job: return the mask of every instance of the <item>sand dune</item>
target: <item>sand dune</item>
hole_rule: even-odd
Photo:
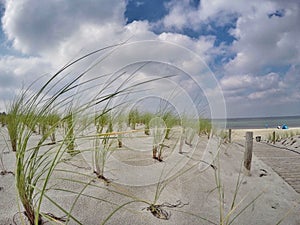
[[[173,149],[169,149],[164,152],[164,162],[159,162],[151,158],[151,150],[137,151],[143,147],[143,142],[148,143],[146,136],[136,139],[128,144],[136,149],[131,151],[125,148],[115,153],[114,161],[110,158],[106,170],[106,176],[113,181],[108,185],[94,176],[90,162],[84,154],[80,154],[74,157],[70,157],[58,165],[57,169],[62,169],[79,173],[64,173],[57,171],[53,174],[47,195],[68,210],[77,196],[69,192],[55,191],[53,187],[81,192],[84,194],[77,201],[71,213],[83,224],[100,224],[117,206],[133,200],[129,195],[145,202],[133,202],[120,210],[109,219],[107,224],[213,224],[219,224],[220,205],[214,173],[220,171],[222,187],[224,188],[224,216],[230,212],[231,203],[234,196],[237,180],[241,170],[241,163],[243,159],[243,147],[237,143],[242,141],[246,130],[233,130],[232,144],[221,144],[220,149],[220,163],[214,163],[212,167],[203,162],[205,154],[215,150],[207,148],[208,141],[206,137],[199,137],[199,143],[193,142],[193,147],[184,144],[184,154],[178,154],[178,143],[174,145]],[[236,200],[238,204],[236,209],[232,213],[229,220],[234,218],[246,205],[251,204],[243,213],[236,218],[232,224],[275,224],[283,218],[282,224],[296,225],[300,223],[300,195],[296,192],[279,176],[268,166],[254,155],[252,163],[251,176],[242,176]],[[14,176],[10,174],[0,175],[0,206],[1,210],[0,225],[13,224],[13,217],[18,224],[22,224],[18,213],[17,196],[14,181]],[[161,205],[162,212],[159,219],[157,213],[151,211],[147,202],[152,203],[155,196],[157,185],[151,181],[147,184],[147,180],[166,176],[175,167],[173,177],[166,186],[157,200],[156,205]],[[2,150],[1,155],[6,170],[14,172],[15,153],[6,149],[3,137],[1,137],[0,145]],[[62,212],[45,198],[42,207],[42,211],[52,213],[58,216],[64,216]],[[89,187],[71,181],[71,180],[89,181],[94,180]],[[266,135],[270,130],[254,130],[254,135]],[[124,170],[134,166],[135,161],[140,163],[136,165],[136,174],[132,175],[130,170]],[[260,176],[262,169],[268,171],[268,176]],[[155,170],[145,170],[144,166],[149,166]],[[192,168],[179,176],[175,176],[190,168]],[[1,132],[7,137],[4,127]],[[132,179],[128,184],[124,183],[127,179]],[[138,156],[136,160],[134,157],[135,150]],[[124,167],[118,167],[122,161]],[[69,182],[60,178],[69,178]],[[77,224],[71,220],[69,224]],[[78,145],[84,148],[86,144]],[[169,219],[164,221],[164,215]],[[258,199],[252,203],[251,202],[258,197]],[[85,197],[90,195],[94,198]]]

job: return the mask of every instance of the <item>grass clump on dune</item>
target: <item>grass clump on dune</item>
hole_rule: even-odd
[[[112,119],[110,115],[107,113],[103,114],[103,112],[101,115],[97,116],[95,120],[96,122],[97,132],[94,139],[93,159],[94,171],[97,177],[103,180],[107,183],[109,183],[109,180],[105,177],[104,172],[106,165],[106,163],[109,157],[115,149],[114,142],[115,138],[113,136],[112,138],[113,128]],[[120,141],[119,144],[120,146]]]
[[[210,120],[209,119],[205,119],[199,118],[199,127],[198,134],[201,135],[207,135],[209,137],[211,133],[212,129],[212,125]]]
[[[79,150],[75,150],[75,137],[74,130],[75,128],[74,115],[71,110],[67,113],[67,114],[63,119],[64,124],[65,128],[65,140],[67,148],[67,152],[72,156],[74,156],[80,152]]]
[[[1,112],[3,113],[0,113],[0,123],[3,128],[6,124],[6,118],[7,116],[5,112]]]
[[[150,123],[149,121],[150,133],[153,137],[153,147],[152,151],[153,155],[153,159],[157,159],[158,161],[162,161],[162,153],[164,146],[163,142],[165,138],[167,128],[164,122],[161,118],[158,117],[151,119]]]
[[[130,111],[128,117],[128,127],[129,125],[131,129],[134,130],[136,129],[136,124],[140,121],[140,117],[139,112],[137,109],[133,109],[131,110]]]
[[[9,105],[8,114],[6,117],[6,120],[7,128],[10,140],[12,151],[16,151],[17,149],[17,141],[19,137],[19,128],[21,124],[21,118],[23,115],[22,109],[24,102],[24,93],[21,93],[20,96],[19,96]]]
[[[172,176],[172,172],[176,170],[181,161],[186,159],[185,155],[177,155],[179,160],[167,168],[167,163],[158,163],[161,169],[155,188],[153,201],[145,200],[127,192],[125,188],[112,183],[109,187],[104,187],[95,181],[97,177],[109,183],[106,167],[110,159],[111,154],[119,147],[123,152],[122,143],[122,134],[129,133],[136,129],[137,124],[143,123],[145,127],[145,133],[153,136],[152,155],[155,160],[162,161],[164,148],[169,147],[163,144],[166,138],[173,138],[170,131],[173,127],[181,125],[185,130],[184,136],[186,144],[190,145],[194,144],[198,129],[198,122],[189,125],[180,123],[178,117],[167,110],[159,114],[141,113],[134,109],[130,110],[127,122],[117,109],[119,104],[111,100],[121,95],[127,96],[134,92],[134,88],[157,79],[149,79],[138,84],[134,83],[132,86],[117,82],[119,80],[129,80],[134,73],[130,74],[128,79],[120,79],[125,73],[117,73],[105,82],[100,81],[101,75],[97,69],[97,76],[87,77],[84,76],[103,60],[107,55],[103,55],[94,65],[94,58],[92,65],[76,73],[76,66],[71,74],[69,68],[101,51],[97,50],[73,61],[66,65],[42,85],[35,94],[31,94],[27,90],[14,100],[9,109],[8,114],[14,119],[8,119],[7,125],[11,131],[10,136],[13,148],[16,152],[16,185],[20,202],[24,210],[24,214],[30,224],[37,225],[49,222],[84,224],[73,211],[79,199],[83,197],[107,203],[116,207],[104,220],[103,224],[107,222],[116,212],[130,204],[139,202],[146,205],[146,209],[154,216],[160,219],[168,220],[170,215],[165,208],[181,208],[188,204],[178,200],[174,205],[166,202],[160,203],[162,193],[170,183],[198,166],[199,161],[194,161]],[[78,158],[84,154],[88,154],[92,159],[94,173],[88,172],[81,172],[79,167],[73,170],[59,167],[60,163],[65,163],[64,158]],[[48,193],[52,190],[66,194],[72,194],[74,198],[70,206],[64,207],[61,199],[56,200]],[[113,202],[98,193],[93,194],[85,191],[89,187],[98,190],[103,190],[125,198],[118,202]],[[58,177],[58,184],[65,181],[81,187],[75,190],[53,185],[54,173],[63,173],[65,177]],[[63,215],[55,216],[49,212],[44,212],[43,204],[45,200],[57,209]],[[211,133],[211,128],[208,123],[204,122],[199,124],[199,133]],[[40,135],[33,135],[37,126],[44,127]],[[90,147],[78,144],[85,141],[93,145]],[[219,181],[218,186],[222,198],[222,189]],[[62,135],[54,136],[60,128]],[[124,126],[125,123],[131,128],[129,132]],[[88,127],[92,132],[81,132]],[[89,118],[82,124],[82,118]],[[34,139],[33,146],[30,141]],[[107,74],[102,76],[107,78]],[[48,143],[49,138],[52,143]]]
[[[65,75],[64,72],[69,69],[77,63],[101,51],[101,49],[90,53],[71,62],[61,69],[48,80],[35,93],[30,94],[29,89],[25,90],[13,100],[8,109],[7,127],[13,151],[16,151],[16,185],[18,193],[18,197],[24,209],[24,213],[30,224],[43,224],[45,220],[58,220],[49,214],[41,212],[42,201],[45,197],[72,219],[78,222],[74,217],[52,200],[46,194],[49,189],[48,184],[55,169],[65,152],[73,153],[76,139],[74,132],[75,125],[73,116],[86,110],[92,105],[96,105],[116,96],[112,92],[111,97],[103,96],[97,96],[97,98],[92,99],[93,103],[89,102],[82,103],[76,110],[71,112],[66,117],[58,117],[52,122],[48,124],[48,131],[43,132],[41,136],[37,136],[36,146],[29,146],[30,141],[33,137],[33,127],[39,123],[46,121],[40,118],[46,118],[51,115],[53,110],[63,113],[71,105],[75,96],[81,94],[88,90],[84,89],[78,93],[72,91],[82,85],[90,84],[94,79],[84,81],[80,83],[80,79],[92,68],[89,68],[72,78],[70,74]],[[65,124],[66,132],[66,136],[56,145],[49,147],[46,142],[55,131],[58,124]]]
[[[96,55],[105,50],[114,49],[117,45],[97,50],[87,54],[67,64],[47,80],[34,92],[28,91],[32,85],[13,100],[8,109],[7,122],[7,127],[9,134],[12,148],[16,153],[16,174],[15,178],[18,195],[25,216],[31,225],[38,225],[48,221],[58,221],[67,222],[72,221],[78,224],[83,224],[71,213],[84,189],[91,185],[95,177],[85,176],[87,180],[83,181],[74,179],[68,181],[83,185],[82,191],[66,190],[59,190],[68,193],[76,194],[74,202],[69,209],[64,208],[59,201],[53,200],[47,193],[55,187],[48,186],[59,164],[63,162],[66,154],[73,156],[84,151],[94,151],[94,164],[97,177],[105,178],[104,169],[106,160],[110,154],[114,137],[110,135],[113,125],[111,120],[106,123],[101,122],[97,129],[97,134],[82,136],[80,130],[92,126],[93,121],[89,120],[83,127],[78,118],[90,118],[93,111],[104,108],[101,119],[105,118],[107,113],[118,106],[118,104],[110,106],[112,99],[116,99],[121,95],[127,96],[140,86],[157,79],[149,79],[138,83],[130,84],[120,83],[118,78],[124,75],[124,73],[115,73],[111,75],[111,79],[106,79],[108,75],[87,76],[92,69],[99,65],[110,53]],[[41,211],[45,199],[56,207],[59,211],[67,216],[67,220]],[[86,149],[78,151],[76,144],[77,140],[95,141],[94,150]],[[63,136],[55,137],[56,129],[64,126]],[[135,114],[129,124],[134,128],[138,120]],[[43,127],[40,135],[33,135],[37,126]],[[88,66],[82,70],[81,65],[85,60]],[[72,174],[77,172],[71,171],[63,171],[67,174]],[[47,142],[52,139],[52,146]],[[129,77],[135,75],[129,73]],[[105,78],[105,84],[101,78]],[[106,124],[106,131],[103,124]],[[24,223],[25,219],[21,216]]]

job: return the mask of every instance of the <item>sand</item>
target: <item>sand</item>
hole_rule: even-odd
[[[117,206],[133,200],[125,195],[133,195],[142,200],[152,202],[156,192],[156,185],[153,179],[157,181],[163,171],[180,164],[175,172],[178,176],[170,181],[159,197],[156,204],[170,203],[175,205],[180,202],[182,207],[168,207],[162,208],[170,214],[168,220],[158,219],[146,208],[150,205],[140,202],[134,202],[121,209],[108,220],[107,224],[193,224],[219,224],[220,202],[216,186],[214,168],[204,163],[199,164],[200,160],[209,160],[209,151],[214,152],[214,149],[207,149],[207,137],[200,137],[198,142],[194,140],[192,149],[189,145],[184,145],[184,154],[177,154],[179,144],[171,140],[167,143],[172,147],[166,150],[163,155],[165,162],[159,162],[151,158],[151,141],[140,133],[139,138],[127,139],[127,145],[136,150],[125,149],[112,153],[114,157],[109,159],[105,175],[113,182],[108,185],[96,178],[92,186],[86,187],[83,191],[83,186],[66,180],[62,181],[61,177],[88,181],[87,177],[76,174],[54,172],[50,185],[55,184],[57,188],[63,188],[75,191],[82,191],[86,195],[91,195],[95,198],[90,198],[82,196],[78,199],[72,212],[82,224],[100,224]],[[232,224],[275,224],[284,218],[282,224],[300,225],[300,195],[266,164],[254,155],[252,161],[251,176],[241,175],[241,184],[236,199],[237,207],[232,213],[230,219],[234,218],[246,205],[251,205],[236,218]],[[246,130],[233,130],[232,143],[223,143],[220,147],[220,163],[213,164],[221,174],[221,183],[224,188],[224,198],[225,215],[229,213],[236,188],[236,183],[240,173],[244,150],[242,144]],[[13,224],[13,217],[17,224],[21,224],[18,212],[18,204],[14,178],[12,174],[0,175],[0,206],[1,210],[0,219],[0,225]],[[85,154],[80,154],[60,164],[58,168],[93,176],[92,168],[89,157]],[[6,171],[14,171],[15,153],[6,147],[4,139],[7,135],[5,128],[1,128],[1,133],[5,136],[0,138],[1,154]],[[70,208],[75,199],[73,194],[56,191],[50,189],[47,194],[65,208]],[[52,213],[58,216],[65,215],[45,198],[42,207],[42,211]],[[265,138],[272,129],[254,130],[254,136],[261,135]],[[89,143],[78,143],[81,149],[88,148]],[[268,171],[268,176],[260,176],[262,169]],[[187,172],[179,176],[180,172],[192,167],[196,165]],[[136,173],[132,176],[131,168],[136,168]],[[211,146],[217,143],[216,137]],[[35,138],[33,138],[31,145],[34,145]],[[69,224],[77,224],[71,220]],[[208,154],[204,157],[205,149]],[[167,176],[165,171],[162,176]],[[127,178],[129,184],[125,184]],[[150,170],[144,168],[149,166]]]
[[[289,135],[296,136],[296,134],[300,134],[300,128],[296,127],[293,127],[286,130],[273,128],[259,129],[233,129],[232,132],[232,139],[233,141],[244,140],[245,138],[245,134],[248,130],[249,131],[253,132],[253,136],[254,138],[257,136],[261,136],[262,140],[267,141],[275,130],[275,132],[277,135],[284,136],[284,134]]]

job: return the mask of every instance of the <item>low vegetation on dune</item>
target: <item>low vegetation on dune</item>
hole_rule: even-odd
[[[211,120],[203,118],[191,118],[187,115],[182,116],[171,108],[160,108],[150,111],[127,107],[128,103],[122,101],[124,96],[128,96],[136,92],[142,92],[149,82],[156,82],[160,79],[150,78],[139,83],[130,84],[131,79],[137,71],[125,74],[129,77],[124,79],[124,73],[115,73],[104,83],[100,78],[107,77],[107,74],[94,76],[86,76],[105,59],[105,55],[98,54],[109,50],[113,51],[116,46],[112,46],[97,50],[81,57],[67,64],[40,86],[36,92],[31,92],[30,88],[33,84],[17,96],[8,107],[7,114],[0,114],[0,124],[8,130],[10,148],[16,154],[15,180],[20,208],[19,218],[26,224],[25,220],[34,225],[43,224],[48,221],[63,224],[86,224],[73,211],[81,198],[85,198],[109,204],[114,209],[104,217],[103,224],[110,220],[119,210],[135,203],[142,203],[145,209],[158,219],[167,220],[172,216],[168,209],[181,209],[190,204],[179,199],[172,203],[161,201],[165,189],[176,179],[183,176],[196,169],[199,163],[207,163],[207,168],[215,170],[216,186],[220,203],[220,221],[215,222],[192,212],[184,212],[198,218],[200,225],[203,220],[212,224],[231,224],[246,208],[242,208],[234,218],[230,216],[239,209],[235,198],[239,190],[241,179],[239,175],[234,196],[230,210],[226,215],[224,211],[224,193],[217,156],[210,152],[214,160],[206,162],[199,158],[186,162],[184,167],[180,167],[188,154],[183,149],[190,151],[200,151],[198,147],[199,139],[208,141],[214,131]],[[160,171],[157,175],[152,201],[131,193],[123,186],[117,184],[111,176],[116,173],[112,156],[120,154],[138,157],[143,153],[136,153],[129,148],[128,144],[132,140],[141,143],[149,141],[151,145],[141,161],[149,159]],[[73,195],[72,204],[66,207],[63,201],[51,196],[51,192]],[[85,157],[90,160],[92,167],[87,169],[73,164],[77,160]],[[92,65],[76,73],[77,64],[91,59]],[[105,195],[99,196],[98,192],[119,196],[121,202],[114,202],[107,199]],[[45,212],[44,202],[52,205],[51,209],[56,208],[57,216],[52,212]],[[64,182],[71,183],[70,188],[65,188],[58,185]],[[85,190],[97,190],[94,195]],[[125,79],[129,84],[118,82]],[[97,56],[97,63],[93,62]],[[221,138],[217,137],[216,142]],[[104,185],[100,181],[104,181]]]

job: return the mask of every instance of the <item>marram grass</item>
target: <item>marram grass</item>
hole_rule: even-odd
[[[128,121],[112,116],[113,112],[120,114],[116,105],[110,105],[112,99],[116,99],[121,95],[130,95],[139,86],[154,81],[150,79],[132,87],[124,86],[116,82],[119,75],[114,79],[109,80],[107,85],[95,85],[96,78],[90,78],[82,79],[94,68],[92,66],[72,76],[69,70],[78,63],[106,49],[112,49],[116,46],[109,47],[92,52],[69,63],[52,76],[35,94],[31,94],[27,89],[19,95],[10,105],[7,116],[7,125],[12,147],[16,153],[16,185],[19,199],[26,217],[31,225],[43,224],[47,221],[65,224],[86,224],[77,217],[74,212],[75,207],[81,197],[87,198],[107,203],[114,207],[101,223],[106,224],[116,212],[123,208],[127,210],[129,205],[136,203],[143,203],[151,214],[159,219],[168,220],[170,215],[165,208],[173,208],[178,211],[187,204],[179,200],[173,204],[160,202],[161,196],[168,185],[177,178],[186,174],[197,167],[199,162],[196,162],[170,177],[169,176],[178,165],[168,170],[163,169],[158,180],[152,201],[140,198],[112,182],[108,187],[104,187],[95,182],[95,178],[106,179],[105,168],[110,156],[116,148],[116,141],[123,138],[119,135],[126,132],[122,126],[127,122],[131,129],[135,129],[138,123],[144,123],[145,127],[153,137],[153,156],[162,159],[162,145],[164,140],[171,137],[171,128],[180,124],[177,117],[168,112],[162,115],[162,120],[153,120],[153,114],[142,114],[136,110],[129,111]],[[248,208],[250,204],[245,208],[239,209],[240,204],[235,201],[241,181],[239,176],[231,208],[228,213],[224,213],[224,192],[218,166],[215,175],[220,204],[220,219],[219,224],[230,224]],[[75,171],[61,169],[58,165],[63,162],[66,155],[72,157],[83,152],[93,155],[93,163],[95,174],[82,173]],[[76,184],[81,184],[81,189],[75,190],[55,187],[50,185],[53,174],[58,172],[79,175],[85,179],[62,177],[61,182],[67,181]],[[190,145],[193,141],[195,135],[211,133],[211,125],[206,121],[201,121],[199,127],[191,127],[192,131],[187,129],[185,138]],[[113,202],[101,196],[88,194],[84,192],[89,187],[104,190],[127,199],[125,203]],[[63,207],[59,201],[55,200],[48,194],[49,190],[59,191],[66,194],[71,194],[75,196],[72,205],[67,208]],[[65,215],[65,219],[53,215],[49,212],[43,212],[43,204],[45,200],[49,202]],[[75,143],[85,139],[94,143],[91,149],[80,149]],[[96,90],[95,95],[85,101],[75,102],[75,98],[90,94],[91,90]],[[64,129],[64,136],[55,136],[58,129]],[[218,224],[218,222],[213,222],[206,218],[196,215],[200,219],[213,224]],[[34,134],[39,126],[44,127],[39,135]],[[86,135],[81,129],[92,128],[92,131]],[[29,145],[34,135],[36,146]],[[87,118],[82,126],[82,117]],[[102,57],[96,62],[101,64]],[[97,90],[100,86],[106,89]],[[194,215],[191,211],[185,214]],[[48,140],[53,141],[50,146]],[[115,89],[111,88],[115,84]],[[114,125],[119,128],[114,129]]]
[[[141,85],[152,82],[151,78],[138,84],[134,83],[133,86],[128,85],[118,84],[118,77],[124,74],[116,74],[114,79],[108,80],[106,85],[100,84],[96,86],[95,81],[101,81],[94,78],[85,78],[90,71],[104,60],[107,55],[102,56],[94,63],[86,69],[78,73],[69,73],[69,70],[80,62],[84,61],[102,51],[109,49],[113,50],[117,45],[94,51],[67,64],[56,73],[48,80],[35,92],[30,92],[28,88],[18,96],[13,101],[8,110],[7,123],[12,148],[16,153],[16,185],[19,199],[23,209],[24,213],[30,224],[42,224],[46,221],[55,221],[59,217],[51,216],[52,214],[41,212],[44,199],[46,199],[59,209],[66,214],[68,218],[76,223],[81,224],[77,218],[69,210],[65,209],[57,202],[50,198],[47,192],[51,189],[49,182],[55,170],[66,154],[74,155],[74,153],[78,153],[76,147],[76,139],[81,138],[76,135],[80,126],[75,118],[79,117],[85,114],[90,114],[96,108],[101,105],[105,105],[105,112],[103,115],[116,107],[108,105],[121,94],[128,95]],[[111,137],[106,136],[97,141],[95,160],[97,175],[103,176],[105,161],[110,153],[111,142],[110,141]],[[62,140],[55,140],[54,136],[57,126],[64,126],[65,130],[65,134]],[[42,132],[37,136],[35,141],[36,145],[32,147],[30,143],[38,126],[42,126]],[[89,95],[93,90],[95,94],[93,97],[84,99],[85,95]],[[54,110],[56,114],[54,121],[49,116]],[[135,126],[137,119],[135,115],[130,125]],[[52,139],[54,145],[48,146],[49,139]],[[77,200],[82,194],[83,190],[77,193]],[[103,146],[97,150],[99,146],[99,140]],[[82,98],[81,101],[73,101],[77,98]],[[89,186],[91,182],[86,182],[85,187]],[[105,90],[99,90],[99,86],[105,88]],[[71,208],[72,210],[77,201],[74,202]],[[110,130],[112,126],[110,122],[108,126]],[[65,191],[71,193],[72,190]],[[44,118],[48,119],[47,123]]]

